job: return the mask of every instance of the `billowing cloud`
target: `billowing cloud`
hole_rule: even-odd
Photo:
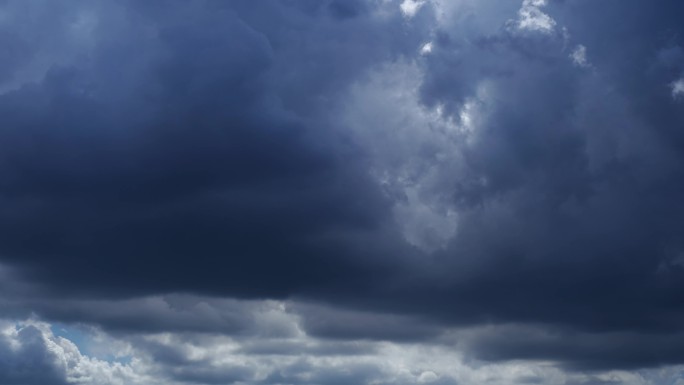
[[[0,317],[7,318],[0,343],[0,382],[14,383],[325,384],[460,384],[500,383],[593,384],[678,384],[683,361],[684,221],[683,47],[680,1],[498,0],[213,1],[8,1],[0,3],[0,263]],[[52,330],[58,325],[86,332],[71,339]],[[108,340],[121,351],[107,351],[97,339]]]
[[[92,384],[136,384],[149,383],[151,377],[146,377],[139,371],[140,361],[136,358],[126,364],[118,362],[110,362],[82,354],[79,349],[71,340],[54,334],[50,328],[49,324],[32,321],[17,323],[3,321],[0,333],[0,362],[2,366],[0,373],[0,381],[5,384],[20,385],[30,385],[35,384],[56,385],[77,383]]]

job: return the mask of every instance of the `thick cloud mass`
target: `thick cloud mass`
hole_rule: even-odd
[[[379,231],[385,216],[382,199],[347,149],[334,144],[340,134],[329,128],[327,120],[302,110],[325,102],[316,99],[337,97],[332,83],[351,81],[374,58],[365,56],[372,47],[356,47],[340,31],[350,28],[334,17],[341,7],[331,5],[332,17],[324,6],[285,5],[274,2],[256,7],[236,2],[230,5],[214,2],[178,3],[163,11],[152,5],[94,3],[75,6],[64,2],[56,11],[87,25],[92,45],[75,53],[73,61],[52,65],[43,77],[2,94],[2,204],[6,213],[2,222],[2,253],[10,264],[30,265],[45,280],[59,280],[61,287],[79,286],[94,290],[133,292],[141,291],[198,290],[240,295],[285,295],[296,289],[335,279],[335,275],[363,275],[367,268],[359,266],[336,241],[349,234]],[[394,47],[393,29],[402,30],[401,19],[374,21],[367,11],[348,22],[376,37],[370,57],[400,55],[402,47]],[[320,34],[337,34],[334,59],[323,41],[301,45],[303,38]]]
[[[267,384],[418,383],[681,384],[680,366],[684,361],[684,204],[684,49],[681,1],[605,0],[450,0],[82,1],[0,1],[0,316],[10,319],[0,337],[0,383],[260,383]],[[87,352],[52,332],[46,321],[78,326],[121,343],[130,364]],[[445,357],[434,362],[424,362],[425,354]],[[662,368],[658,375],[643,368]]]

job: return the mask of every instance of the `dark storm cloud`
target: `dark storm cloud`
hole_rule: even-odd
[[[171,295],[162,297],[151,297],[122,300],[58,300],[30,299],[22,296],[20,301],[5,298],[2,304],[3,316],[17,319],[28,318],[33,315],[46,319],[59,320],[66,323],[82,323],[101,326],[112,332],[121,334],[134,333],[177,332],[192,332],[215,333],[234,335],[252,335],[261,333],[259,321],[267,322],[269,336],[286,336],[293,333],[291,326],[278,319],[268,319],[268,313],[274,307],[257,302],[245,302],[188,296]]]
[[[555,3],[544,9],[555,22],[550,29],[521,28],[514,17],[489,33],[451,25],[441,26],[425,64],[426,77],[421,90],[424,104],[443,107],[444,112],[458,117],[463,104],[483,86],[489,87],[489,98],[481,97],[484,113],[470,143],[462,148],[466,167],[454,185],[446,178],[441,192],[449,191],[459,214],[459,230],[448,247],[431,258],[434,277],[397,288],[395,293],[376,302],[363,301],[364,308],[432,315],[448,324],[466,324],[515,322],[556,325],[594,333],[580,342],[567,335],[544,348],[507,343],[504,336],[490,349],[475,350],[483,358],[492,360],[552,358],[580,368],[632,368],[682,362],[678,343],[657,348],[666,338],[681,330],[683,291],[682,247],[684,158],[679,144],[684,118],[681,102],[672,98],[670,83],[680,76],[681,23],[675,18],[683,6],[678,2],[604,2],[575,1]],[[588,65],[576,62],[571,55],[580,44],[589,51]],[[614,332],[635,333],[632,337],[612,337]],[[484,2],[480,9],[484,13],[494,2]]]
[[[239,335],[251,330],[241,304],[209,303],[207,314],[194,315],[202,300],[194,298],[167,308],[155,300],[103,298],[187,292],[236,297],[314,299],[322,306],[293,306],[305,333],[323,339],[433,341],[443,328],[514,323],[534,327],[528,338],[497,332],[467,341],[470,355],[486,360],[552,360],[572,369],[634,368],[682,363],[681,322],[684,317],[684,205],[684,108],[671,86],[684,75],[682,2],[568,0],[551,2],[466,2],[455,21],[429,16],[441,6],[427,3],[412,19],[380,1],[156,2],[53,2],[50,9],[27,9],[19,2],[6,2],[12,22],[3,24],[0,38],[8,57],[0,67],[0,211],[0,257],[36,285],[31,291],[1,282],[22,296],[5,299],[4,313],[35,312],[49,319],[98,324],[117,332],[175,330]],[[353,85],[365,83],[384,64],[408,61],[420,71],[419,102],[442,119],[466,123],[466,104],[479,111],[471,136],[450,148],[459,152],[458,164],[438,170],[429,191],[458,216],[458,229],[446,246],[429,255],[407,245],[393,222],[393,205],[406,197],[384,195],[371,174],[372,158],[337,116]],[[267,378],[266,382],[293,382],[305,372],[309,383],[377,382],[377,367],[312,372],[304,360]],[[224,372],[180,362],[175,378],[194,382],[235,381],[252,374],[249,368],[229,368]],[[391,147],[395,127],[380,127],[388,141],[377,146]],[[277,352],[284,347],[254,344],[246,350]],[[399,147],[393,150],[393,165],[405,158]],[[417,56],[425,42],[431,41],[430,52]],[[434,127],[417,127],[419,133],[430,136]],[[159,348],[156,357],[176,357]]]
[[[300,356],[304,354],[317,357],[336,356],[358,356],[374,354],[378,353],[376,346],[368,343],[362,343],[357,341],[345,342],[347,341],[335,342],[327,341],[324,343],[312,346],[304,346],[300,343],[286,340],[254,341],[245,340],[239,352],[244,354],[259,355]]]
[[[501,330],[490,330],[469,340],[469,352],[481,359],[493,361],[510,360],[552,360],[561,362],[565,369],[580,371],[594,371],[608,368],[615,369],[629,369],[646,366],[663,366],[681,363],[684,358],[683,337],[681,333],[658,333],[654,334],[625,332],[597,333],[578,333],[570,331],[535,329],[516,327],[502,327]]]
[[[295,303],[288,307],[295,314],[301,317],[301,324],[310,336],[334,339],[362,339],[400,341],[414,341],[425,340],[440,334],[440,328],[426,320],[399,314],[388,314],[337,309]]]
[[[582,28],[567,22],[571,43],[553,33],[539,36],[515,36],[515,44],[476,45],[475,50],[507,57],[497,72],[487,75],[503,86],[496,96],[499,100],[489,113],[475,143],[465,155],[470,168],[464,179],[484,179],[486,183],[460,186],[454,195],[463,211],[462,230],[443,257],[467,272],[455,288],[474,289],[473,307],[494,301],[493,314],[499,311],[512,317],[547,318],[555,322],[585,323],[594,328],[628,327],[667,328],[675,309],[682,299],[679,293],[681,270],[676,263],[683,239],[677,230],[682,224],[682,156],[659,132],[669,132],[684,123],[681,107],[672,100],[666,82],[642,81],[640,89],[610,92],[644,76],[656,59],[660,46],[643,47],[625,62],[643,62],[616,80],[610,78],[624,70],[602,60],[600,39],[624,27],[624,19],[637,12],[663,14],[658,27],[636,16],[629,24],[650,44],[658,44],[657,35],[672,34],[679,24],[663,13],[676,13],[680,3],[646,5],[640,2],[598,4],[579,1],[560,4],[550,10],[581,20]],[[588,46],[595,71],[576,69],[562,46],[575,43]],[[598,28],[596,41],[580,32]],[[620,40],[613,40],[611,49],[621,50]],[[657,118],[651,111],[661,104]],[[527,46],[525,54],[519,51],[519,46]],[[585,14],[598,25],[590,25]],[[649,93],[654,100],[642,97]]]
[[[371,13],[373,5],[325,3],[178,2],[162,9],[155,3],[95,3],[73,3],[92,26],[93,47],[74,63],[52,65],[43,78],[0,96],[0,112],[3,118],[1,201],[3,209],[1,253],[5,262],[26,267],[43,282],[53,281],[63,289],[85,287],[102,294],[191,290],[239,295],[283,296],[294,290],[363,274],[368,269],[348,257],[354,247],[343,244],[345,237],[382,230],[387,206],[352,155],[354,148],[335,144],[339,135],[320,119],[320,106],[337,98],[339,85],[350,82],[377,60],[403,54],[417,44],[403,24],[400,14],[382,21]],[[358,44],[361,36],[372,36],[369,42]]]
[[[458,102],[484,79],[498,85],[493,92],[496,103],[487,107],[486,119],[464,156],[469,168],[452,191],[462,217],[459,232],[448,249],[436,256],[444,267],[442,282],[448,289],[436,289],[430,284],[423,296],[407,290],[402,298],[416,298],[415,302],[398,299],[396,305],[433,313],[455,322],[545,322],[593,332],[636,332],[633,337],[593,336],[578,340],[566,335],[538,350],[531,346],[509,345],[504,337],[483,356],[489,359],[532,358],[566,360],[583,367],[636,367],[681,362],[679,343],[668,344],[658,333],[675,333],[681,330],[683,291],[682,249],[684,156],[679,145],[684,116],[681,103],[673,99],[668,84],[678,77],[676,47],[681,47],[681,24],[674,15],[681,14],[681,2],[610,2],[567,1],[545,9],[559,23],[552,32],[535,33],[504,28],[495,34],[459,44],[437,41],[433,55],[428,58],[428,68],[462,68],[448,72],[431,71],[422,91],[427,104]],[[579,68],[568,57],[576,44],[587,46],[592,68]],[[567,36],[560,32],[561,25],[568,28]]]

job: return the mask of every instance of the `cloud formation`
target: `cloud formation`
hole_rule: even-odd
[[[0,383],[83,383],[392,384],[435,383],[658,384],[681,382],[684,275],[684,218],[683,85],[682,1],[498,0],[211,1],[10,1],[0,2],[0,118],[0,316],[7,319],[0,343]],[[122,351],[98,355],[52,330],[50,324],[85,329],[88,340],[115,341]]]

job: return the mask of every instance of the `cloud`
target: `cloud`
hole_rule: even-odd
[[[39,329],[34,326],[28,326],[18,330],[4,329],[2,335],[2,365],[3,369],[0,378],[4,383],[29,384],[51,383],[58,384],[66,384],[65,377],[65,368],[60,365],[59,357],[51,352],[47,346],[49,342],[45,340]]]
[[[317,339],[304,335],[283,340],[278,337],[261,339],[260,344],[276,347],[286,342],[291,345],[286,349],[256,350],[249,348],[254,339],[232,338],[225,335],[186,333],[158,333],[121,336],[117,338],[89,331],[79,347],[66,337],[57,336],[51,331],[56,327],[42,322],[30,321],[22,323],[4,321],[5,329],[3,347],[11,346],[11,353],[3,349],[3,360],[21,361],[23,366],[17,365],[12,368],[23,369],[22,377],[17,377],[14,372],[3,372],[4,380],[19,384],[145,384],[161,382],[175,385],[240,383],[257,384],[313,384],[332,385],[352,382],[362,384],[426,384],[451,385],[456,384],[475,385],[484,382],[495,384],[525,384],[542,382],[552,384],[593,384],[616,383],[632,385],[643,385],[677,379],[677,371],[657,370],[634,373],[619,371],[592,374],[566,373],[541,362],[489,364],[467,358],[445,346],[432,346],[417,342],[411,344],[371,343],[372,350],[359,343],[351,344]],[[82,352],[83,348],[94,351],[93,344],[98,344],[97,339],[102,339],[99,355],[116,353],[114,346],[126,346],[124,360],[108,360]],[[349,350],[355,345],[356,352]]]
[[[561,328],[548,328],[544,329],[519,325],[503,325],[499,326],[479,327],[459,331],[453,337],[468,345],[467,351],[480,359],[487,361],[532,360],[542,361],[546,360],[560,362],[563,368],[574,372],[616,370],[629,370],[635,367],[654,367],[680,364],[682,359],[680,347],[682,335],[678,333],[671,333],[667,335],[651,334],[630,331],[612,332],[578,332]],[[626,349],[626,347],[639,346],[639,349]]]
[[[573,61],[577,66],[582,67],[586,67],[590,65],[588,61],[587,56],[586,47],[582,45],[578,45],[575,50],[574,50],[570,56]]]
[[[53,280],[64,290],[80,291],[82,287],[109,292],[154,292],[172,290],[192,290],[250,296],[284,296],[296,289],[331,281],[347,268],[360,273],[366,268],[348,257],[346,236],[381,233],[386,210],[384,200],[365,174],[362,164],[348,160],[355,149],[336,145],[337,133],[319,112],[342,92],[337,85],[350,82],[378,59],[416,50],[417,44],[403,38],[400,45],[393,31],[405,28],[400,14],[387,21],[361,6],[353,20],[329,19],[320,7],[274,3],[262,6],[177,3],[163,13],[151,5],[95,3],[75,6],[81,12],[93,12],[95,45],[84,51],[88,61],[76,55],[70,63],[54,63],[41,78],[0,96],[0,112],[3,116],[2,205],[10,210],[3,223],[2,254],[9,264],[23,265],[42,282]],[[310,34],[339,37],[335,47],[315,43],[300,46],[292,43]],[[354,43],[366,33],[379,38],[375,43],[359,46]],[[308,27],[301,31],[290,28],[302,18]],[[342,35],[353,22],[356,34]],[[341,53],[350,59],[343,64],[336,59]],[[301,70],[313,60],[318,68]]]
[[[77,346],[66,338],[55,336],[50,329],[49,325],[41,322],[29,321],[25,323],[13,323],[4,321],[0,337],[0,360],[2,364],[0,372],[0,381],[7,384],[18,385],[27,385],[36,384],[55,385],[79,383],[84,383],[96,385],[105,384],[140,384],[150,380],[136,373],[137,361],[125,365],[118,363],[107,362],[99,359],[82,355]]]
[[[405,16],[410,18],[414,16],[420,9],[425,3],[425,1],[415,0],[405,0],[401,3],[400,7]]]
[[[8,52],[0,67],[0,314],[11,319],[31,318],[92,328],[130,345],[143,368],[89,358],[36,322],[6,329],[3,371],[10,381],[86,381],[91,372],[121,370],[138,379],[159,378],[180,383],[516,383],[658,383],[677,380],[681,355],[683,211],[682,112],[678,84],[683,72],[680,1],[668,0],[655,4],[634,0],[581,1],[324,1],[204,2],[2,2],[0,43]],[[664,378],[642,368],[665,367]],[[43,369],[16,371],[24,364]]]
[[[547,4],[546,0],[524,0],[523,4],[518,13],[519,19],[518,17],[517,26],[522,30],[528,30],[549,33],[553,30],[557,23],[547,14],[540,10]]]
[[[677,99],[678,98],[683,94],[684,94],[684,79],[679,79],[671,84],[673,98]]]

